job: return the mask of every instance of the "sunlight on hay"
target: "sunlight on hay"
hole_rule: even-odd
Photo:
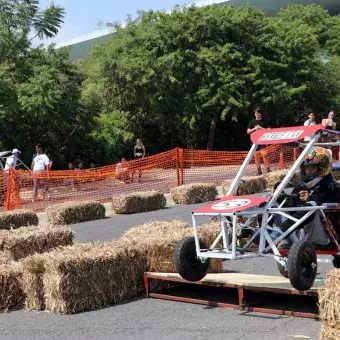
[[[211,183],[193,183],[172,188],[171,193],[173,201],[177,204],[193,204],[207,202],[215,200],[218,194],[217,189],[215,184]]]
[[[154,191],[149,192],[143,192],[117,196],[113,197],[112,202],[112,209],[115,213],[120,214],[130,214],[158,210],[166,208],[166,199],[164,194]]]
[[[4,251],[8,256],[9,254],[14,261],[26,257],[35,253],[42,253],[57,247],[73,244],[74,233],[67,227],[59,227],[47,225],[41,225],[39,226],[31,226],[10,230],[0,230],[0,251]]]
[[[21,278],[22,276],[22,271],[20,263],[14,262],[10,262],[12,263],[0,264],[0,312],[9,312],[7,311],[18,309],[23,307],[25,299],[25,295],[22,288]]]
[[[39,220],[38,219],[37,215],[32,211],[27,209],[23,209],[21,210],[14,210],[6,212],[1,212],[0,215],[0,229],[14,229],[26,226],[31,226],[38,225]]]
[[[84,201],[82,202],[68,202],[54,205],[46,208],[45,212],[46,214],[47,222],[56,225],[66,225],[101,219],[105,218],[105,209],[104,205],[99,202],[93,201]]]

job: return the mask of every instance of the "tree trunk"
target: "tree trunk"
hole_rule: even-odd
[[[217,124],[219,116],[219,112],[215,112],[215,113],[211,121],[207,146],[207,150],[212,150],[213,148],[214,140],[216,129]]]

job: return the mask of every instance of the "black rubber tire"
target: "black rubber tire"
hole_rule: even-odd
[[[289,279],[291,283],[294,288],[300,291],[304,291],[309,289],[313,286],[317,272],[317,258],[315,250],[313,246],[310,242],[306,241],[302,241],[295,243],[291,246],[288,257],[288,262],[287,264]]]
[[[338,269],[339,267],[340,269],[340,257],[339,255],[335,255],[333,258],[333,266]]]
[[[277,264],[278,270],[283,277],[288,278],[289,278],[288,269],[287,271],[283,265],[280,264],[282,263],[277,262]]]
[[[208,259],[203,263],[197,258],[196,253],[195,241],[194,237],[185,237],[178,243],[175,249],[174,254],[174,263],[176,271],[180,274],[182,278],[188,281],[194,282],[199,281],[205,277],[209,268],[210,260]],[[200,245],[201,249],[207,249],[207,247],[200,239]]]

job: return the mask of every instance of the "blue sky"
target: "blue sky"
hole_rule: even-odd
[[[55,5],[59,5],[65,8],[66,14],[64,21],[64,24],[60,30],[58,36],[52,40],[48,40],[48,43],[55,42],[62,42],[77,36],[95,31],[100,28],[99,26],[100,22],[110,22],[123,21],[128,13],[134,16],[139,9],[146,10],[152,9],[154,10],[169,9],[176,5],[182,5],[193,1],[187,0],[144,0],[140,1],[136,0],[60,0],[54,0]],[[45,8],[49,6],[51,0],[40,0],[40,8]]]

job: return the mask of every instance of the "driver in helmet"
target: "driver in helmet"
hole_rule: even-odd
[[[299,197],[297,203],[298,206],[308,205],[310,201],[314,201],[319,205],[325,203],[340,202],[340,186],[334,180],[331,174],[332,168],[332,155],[330,150],[320,147],[314,147],[306,157],[300,167],[300,176],[301,182],[295,190]],[[287,231],[295,222],[287,219],[283,223],[281,227],[282,232]],[[302,223],[298,228],[302,228],[312,221],[314,217],[314,213]],[[306,213],[306,211],[297,211],[292,216],[300,220]],[[289,237],[281,243],[281,248],[289,248],[291,244]]]

